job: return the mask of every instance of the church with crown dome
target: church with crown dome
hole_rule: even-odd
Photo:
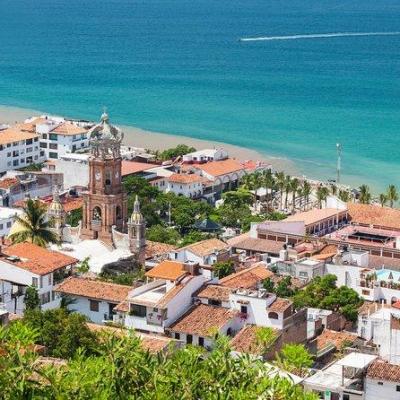
[[[124,133],[118,128],[110,123],[108,114],[104,112],[99,123],[92,127],[89,131],[91,154],[89,158],[89,183],[87,191],[83,192],[82,220],[78,228],[66,227],[65,220],[66,214],[60,201],[58,189],[54,192],[53,200],[48,209],[48,216],[53,222],[53,228],[62,242],[71,244],[71,251],[75,250],[82,253],[83,247],[97,249],[99,253],[105,252],[107,248],[111,256],[110,261],[115,261],[119,258],[126,258],[133,255],[140,264],[144,264],[146,248],[145,221],[141,213],[139,200],[137,195],[134,204],[134,209],[130,217],[127,216],[127,196],[123,189],[121,173],[122,158],[120,149]],[[88,254],[92,258],[101,257],[101,254]]]

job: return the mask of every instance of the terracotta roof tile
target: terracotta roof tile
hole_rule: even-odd
[[[243,353],[247,353],[255,355],[262,355],[265,353],[265,349],[262,343],[260,343],[257,337],[257,331],[260,327],[253,325],[247,325],[242,328],[230,342],[233,350],[237,352]],[[277,337],[279,337],[279,330],[273,328],[273,330]]]
[[[200,257],[203,257],[211,254],[215,251],[227,250],[230,247],[226,243],[216,238],[211,238],[181,248],[176,251],[184,250],[188,250]]]
[[[167,178],[168,181],[172,183],[185,184],[199,183],[203,181],[203,178],[198,175],[194,174],[173,174]]]
[[[390,229],[395,229],[400,230],[400,210],[392,208],[386,207],[382,207],[377,205],[373,205],[354,203],[347,203],[348,208],[349,218],[352,223],[355,223],[369,225],[373,225],[377,227],[382,227]]]
[[[227,276],[219,280],[220,285],[234,289],[241,288],[249,289],[252,288],[256,289],[259,283],[265,279],[274,275],[271,271],[270,271],[263,265],[256,265],[236,273]]]
[[[66,294],[72,296],[80,296],[95,299],[119,303],[126,299],[129,293],[134,287],[100,281],[91,279],[74,277],[69,277],[55,287],[54,291]]]
[[[176,280],[183,276],[187,274],[184,268],[184,264],[176,261],[164,260],[145,274],[147,277],[152,278],[170,280]]]
[[[18,179],[14,178],[6,178],[1,180],[0,181],[0,188],[3,189],[8,189],[13,186],[19,182]]]
[[[249,237],[248,233],[228,240],[228,244],[235,248],[250,251],[261,253],[269,253],[278,254],[283,248],[284,243],[266,239],[253,238]]]
[[[338,210],[335,208],[324,208],[322,209],[314,209],[307,211],[298,213],[294,215],[288,217],[283,221],[288,222],[301,221],[305,223],[306,226],[311,225],[323,220],[337,216]],[[346,210],[339,210],[339,213],[344,213]]]
[[[353,343],[357,339],[357,335],[347,332],[342,331],[340,332],[326,329],[315,339],[317,347],[317,350],[321,350],[328,346],[333,344],[337,348],[335,349],[340,349],[343,344],[347,342]]]
[[[232,290],[231,288],[218,285],[214,285],[210,284],[211,285],[206,285],[201,288],[198,292],[196,296],[200,298],[205,298],[220,301],[225,301],[225,302],[229,301],[229,296]]]
[[[176,249],[176,246],[164,243],[147,240],[146,242],[146,246],[145,253],[147,259],[167,254],[172,251]]]
[[[367,378],[378,380],[382,380],[394,382],[399,383],[400,381],[400,365],[391,364],[382,360],[376,360],[368,367],[367,372]]]
[[[4,130],[0,131],[0,145],[3,145],[19,141],[23,141],[24,140],[37,138],[40,136],[34,132],[23,130],[23,126],[20,124],[13,126]]]
[[[57,127],[51,131],[51,133],[58,134],[66,136],[70,136],[82,134],[87,133],[88,130],[82,127],[80,127],[76,125],[69,122],[64,122],[60,124]]]
[[[159,165],[155,164],[146,163],[131,161],[123,160],[121,166],[121,173],[122,177],[134,174],[148,170],[152,168],[159,167]]]
[[[180,332],[188,334],[192,334],[205,337],[208,337],[212,335],[214,329],[220,329],[230,321],[237,316],[237,312],[221,307],[201,304],[193,307],[175,322],[171,325],[169,329],[174,332]]]
[[[277,298],[270,306],[267,310],[279,313],[283,313],[284,311],[290,307],[292,307],[292,301],[282,298]]]
[[[240,171],[244,171],[244,168],[242,164],[234,159],[227,159],[218,161],[214,161],[203,164],[195,167],[212,176],[216,177]]]
[[[72,265],[78,262],[78,260],[72,257],[59,252],[47,249],[28,242],[14,244],[2,250],[6,257],[3,260],[18,267],[39,275],[45,275],[67,266]],[[20,259],[14,261],[7,258],[9,257],[17,257]]]

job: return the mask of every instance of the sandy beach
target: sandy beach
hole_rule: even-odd
[[[184,144],[195,147],[196,149],[213,148],[223,148],[229,152],[230,156],[242,161],[249,160],[260,160],[265,161],[271,164],[275,170],[283,170],[287,173],[293,175],[300,175],[294,163],[287,159],[273,157],[269,157],[254,150],[241,147],[221,142],[217,142],[197,139],[187,136],[166,134],[158,132],[154,132],[131,126],[119,125],[125,134],[124,140],[124,144],[154,150],[161,150],[175,146],[179,144]],[[28,118],[35,116],[46,114],[46,112],[42,111],[12,107],[0,105],[0,124],[6,123],[11,125],[23,121]],[[84,118],[81,116],[75,115],[70,118]]]

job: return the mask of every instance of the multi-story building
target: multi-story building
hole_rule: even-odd
[[[22,211],[22,210],[16,208],[0,207],[0,237],[5,237],[8,235],[11,228],[15,220],[15,216],[21,216],[23,212]]]
[[[0,255],[0,288],[1,302],[5,304],[6,309],[10,312],[18,314],[22,314],[25,308],[24,300],[26,288],[30,286],[36,287],[38,292],[42,309],[48,309],[58,307],[60,303],[60,297],[53,291],[54,286],[70,274],[73,267],[77,262],[75,258],[53,251],[46,249],[31,243],[26,242],[13,245],[3,249]]]
[[[1,174],[9,170],[16,169],[27,166],[34,163],[38,163],[45,160],[45,155],[41,153],[39,146],[39,135],[34,131],[29,128],[29,124],[17,124],[0,132],[0,174]]]
[[[194,174],[174,174],[166,178],[166,183],[165,192],[171,192],[179,196],[183,196],[195,199],[202,197],[203,193],[203,178],[198,175]]]

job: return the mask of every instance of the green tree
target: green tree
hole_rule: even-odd
[[[276,286],[274,291],[277,296],[280,297],[289,297],[293,296],[294,292],[290,285],[292,285],[291,278],[290,276],[285,276],[287,277],[282,278]]]
[[[257,345],[261,346],[262,348],[263,353],[267,353],[270,349],[272,345],[275,341],[277,337],[277,336],[274,330],[270,327],[256,327],[256,341]]]
[[[183,236],[179,244],[180,247],[182,247],[201,241],[206,239],[210,237],[210,235],[205,234],[201,232],[194,230],[192,230]]]
[[[360,203],[365,204],[369,204],[371,200],[372,197],[369,186],[364,184],[359,187],[359,199]]]
[[[387,199],[389,202],[391,208],[393,208],[394,202],[398,201],[399,197],[399,195],[396,186],[391,184],[391,185],[388,186],[387,193]]]
[[[161,152],[160,156],[161,160],[165,161],[177,158],[178,157],[182,156],[189,153],[195,152],[196,150],[194,147],[188,146],[184,144],[180,144],[174,148],[167,149]]]
[[[317,199],[319,208],[321,209],[322,207],[322,202],[326,202],[327,198],[329,194],[329,189],[326,187],[321,185],[317,188],[316,195]]]
[[[300,186],[300,182],[297,178],[293,178],[290,183],[290,189],[292,193],[292,209],[294,212],[295,208],[296,202],[296,197],[298,190]]]
[[[280,352],[277,357],[277,365],[281,368],[289,372],[291,372],[301,376],[305,376],[310,368],[313,364],[313,359],[311,355],[307,350],[304,345],[300,344],[285,344]]]
[[[235,272],[234,265],[233,261],[225,261],[223,262],[218,262],[213,265],[214,273],[219,279],[221,279]]]
[[[379,196],[379,201],[382,207],[384,207],[388,200],[387,195],[385,193],[381,193]]]
[[[289,208],[288,207],[288,204],[289,194],[291,190],[292,186],[292,180],[290,176],[286,174],[284,182],[285,200],[285,209]]]
[[[173,245],[175,245],[179,242],[180,238],[180,235],[175,229],[171,228],[167,228],[161,225],[154,225],[147,230],[147,239],[151,241],[165,243]]]
[[[245,205],[250,205],[252,202],[252,196],[251,192],[246,189],[240,187],[237,191],[233,191],[225,192],[222,196],[224,203],[225,204],[234,208],[237,207],[241,207]]]
[[[272,199],[272,193],[275,187],[275,180],[271,170],[269,169],[264,171],[263,171],[261,179],[262,183],[262,184],[265,188],[266,192],[266,199],[267,209],[270,210],[272,209],[271,203]]]
[[[277,172],[275,175],[276,185],[279,190],[280,196],[280,209],[282,209],[283,201],[283,192],[285,188],[286,184],[286,177],[284,172]]]
[[[347,190],[341,190],[343,189],[339,190],[339,194],[338,196],[340,200],[347,203],[348,202],[351,200],[351,195],[349,191]]]
[[[90,268],[89,262],[90,258],[91,257],[87,257],[83,260],[82,260],[76,268],[76,271],[80,274],[84,274],[88,272],[89,272]]]
[[[57,236],[51,229],[50,223],[46,219],[46,208],[40,201],[29,199],[23,209],[24,212],[22,216],[15,216],[15,220],[22,228],[9,236],[9,239],[14,243],[31,242],[44,248],[49,243],[54,243],[58,242]]]
[[[33,286],[28,286],[25,293],[24,300],[25,307],[27,311],[29,311],[37,309],[40,307],[40,301],[37,289]]]
[[[311,194],[312,190],[311,184],[306,180],[305,179],[302,185],[302,195],[304,199],[304,205],[303,209],[305,210],[307,205],[309,202],[309,198]]]
[[[263,288],[269,293],[274,293],[274,283],[271,278],[267,278],[262,281]]]
[[[72,227],[77,227],[82,219],[82,207],[77,209],[76,209],[69,212],[66,216],[66,224],[70,225]]]

